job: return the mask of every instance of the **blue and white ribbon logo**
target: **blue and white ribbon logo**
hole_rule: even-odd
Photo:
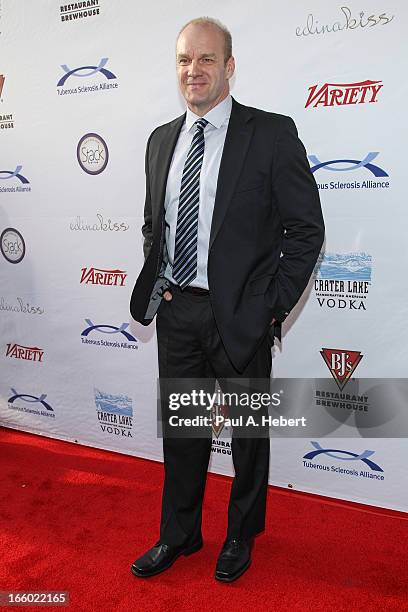
[[[307,453],[303,458],[311,460],[320,455],[325,455],[331,458],[346,461],[356,461],[360,460],[366,464],[371,470],[376,471],[383,472],[383,469],[377,464],[369,459],[376,451],[366,450],[359,454],[338,449],[332,449],[330,448],[326,449],[322,448],[318,442],[312,441],[311,443],[317,450]]]
[[[320,169],[337,172],[345,172],[359,169],[360,168],[365,168],[371,172],[376,177],[387,177],[389,176],[387,172],[378,166],[371,163],[379,154],[379,152],[369,152],[363,160],[345,159],[338,159],[321,162],[316,155],[309,155],[308,157],[311,163],[314,164],[310,169],[312,173],[313,173]],[[349,166],[343,167],[335,167],[336,164],[349,164]]]
[[[71,76],[79,77],[83,78],[92,76],[98,73],[103,74],[108,80],[117,78],[115,74],[103,67],[107,64],[109,58],[102,58],[100,61],[98,66],[86,66],[78,67],[74,69],[70,69],[67,65],[60,65],[66,74],[58,81],[57,86],[63,86],[67,80]]]
[[[120,327],[104,324],[94,325],[90,319],[85,319],[88,326],[81,334],[81,336],[88,336],[92,331],[96,330],[102,333],[113,334],[120,333],[126,337],[128,341],[133,342],[137,342],[137,339],[132,335],[129,332],[125,331],[129,325],[129,323],[122,323]]]
[[[48,396],[45,394],[43,394],[38,397],[28,394],[19,394],[14,388],[10,388],[14,395],[8,399],[8,403],[14,403],[15,400],[20,399],[26,402],[31,403],[41,403],[44,407],[46,409],[53,412],[53,408],[44,400]]]
[[[0,179],[5,180],[7,180],[15,177],[19,179],[23,184],[29,184],[29,182],[27,178],[20,174],[20,172],[22,169],[22,165],[18,165],[14,171],[6,170],[0,171]]]

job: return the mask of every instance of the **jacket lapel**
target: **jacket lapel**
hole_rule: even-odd
[[[235,189],[236,184],[241,172],[253,132],[252,115],[248,108],[239,104],[233,98],[233,103],[220,166],[211,228],[209,248],[211,248],[224,219],[228,207]]]
[[[153,190],[152,195],[152,212],[155,222],[160,222],[159,216],[163,213],[168,174],[173,154],[181,129],[185,119],[185,113],[170,123],[167,130],[163,135],[158,147],[151,153],[150,170],[150,174],[154,179],[152,186]]]

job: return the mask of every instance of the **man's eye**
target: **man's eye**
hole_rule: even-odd
[[[186,65],[188,62],[189,61],[185,58],[180,58],[178,61],[179,64],[182,65]]]
[[[205,63],[212,63],[214,61],[213,58],[203,58],[202,62],[203,61]]]

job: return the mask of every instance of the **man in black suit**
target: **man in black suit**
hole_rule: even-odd
[[[281,324],[305,289],[323,243],[324,227],[317,188],[292,118],[240,105],[229,95],[229,81],[235,70],[230,33],[221,23],[208,18],[199,18],[185,25],[177,38],[176,60],[180,90],[187,103],[187,111],[180,117],[156,129],[148,140],[146,154],[146,199],[143,225],[145,264],[136,282],[131,299],[131,315],[146,326],[156,314],[160,379],[269,379],[271,371],[270,337],[279,336]],[[131,565],[135,576],[147,577],[165,570],[182,554],[188,555],[202,548],[201,509],[211,445],[211,438],[175,438],[164,435],[163,442],[165,475],[159,541]],[[232,452],[235,472],[230,495],[227,536],[217,562],[215,578],[229,582],[239,577],[250,565],[253,539],[264,527],[269,461],[269,437],[233,437]]]

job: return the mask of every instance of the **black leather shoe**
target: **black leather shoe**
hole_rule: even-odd
[[[174,563],[179,556],[183,555],[187,556],[201,549],[203,545],[202,539],[193,545],[189,546],[182,546],[176,547],[168,545],[159,541],[143,555],[133,562],[131,567],[131,571],[135,576],[142,577],[150,577],[166,570]]]
[[[215,574],[215,578],[220,581],[231,582],[240,577],[249,567],[251,563],[251,551],[253,543],[252,539],[248,540],[242,539],[230,539],[225,541],[217,562]]]

